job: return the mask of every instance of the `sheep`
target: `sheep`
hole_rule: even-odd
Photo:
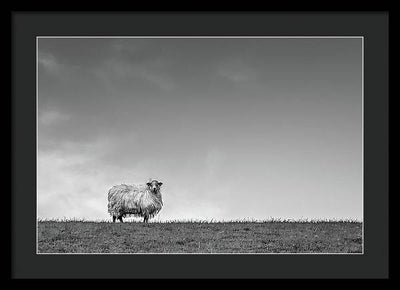
[[[119,222],[123,222],[123,217],[132,215],[138,217],[144,217],[143,223],[148,223],[149,218],[153,217],[161,210],[163,203],[160,188],[163,183],[156,180],[151,180],[145,184],[137,185],[130,185],[122,184],[113,186],[108,192],[108,212],[112,217],[114,223],[118,217]]]

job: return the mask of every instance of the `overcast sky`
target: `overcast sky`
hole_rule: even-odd
[[[38,38],[38,218],[83,218],[93,220],[110,218],[107,212],[107,191],[113,185],[123,183],[145,183],[150,177],[162,181],[163,208],[155,220],[188,219],[212,219],[217,220],[287,218],[343,218],[362,219],[362,39],[265,39],[158,39],[112,38],[104,39],[82,38],[76,39]]]

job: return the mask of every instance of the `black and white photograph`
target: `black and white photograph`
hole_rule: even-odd
[[[37,169],[36,205],[37,209],[36,254],[344,254],[351,255],[364,253],[363,125],[364,83],[364,37],[358,36],[59,36],[36,37]]]

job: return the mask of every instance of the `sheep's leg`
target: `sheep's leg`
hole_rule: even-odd
[[[148,218],[147,214],[145,217],[144,215],[144,220],[143,221],[144,223],[148,223],[149,216]]]
[[[119,216],[118,219],[122,224],[123,221],[122,216]]]
[[[116,220],[116,216],[113,216],[112,218],[113,220],[113,224]]]

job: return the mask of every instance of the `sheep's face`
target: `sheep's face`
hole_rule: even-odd
[[[162,182],[158,182],[157,180],[153,180],[153,181],[147,183],[147,185],[149,189],[152,193],[157,194],[160,190],[160,188],[162,184]]]

